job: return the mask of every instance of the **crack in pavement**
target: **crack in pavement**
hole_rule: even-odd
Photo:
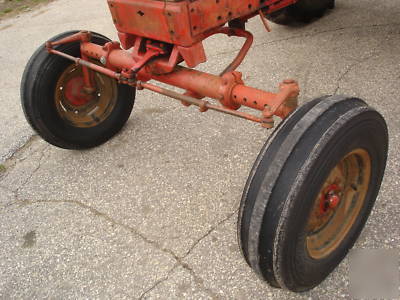
[[[346,68],[344,72],[341,74],[337,80],[336,87],[333,93],[333,95],[336,95],[340,88],[341,83],[344,78],[356,67],[364,63],[370,59],[375,57],[378,55],[376,54],[372,54],[360,60],[358,60]],[[374,52],[376,51],[371,51]]]
[[[38,165],[36,167],[27,178],[14,192],[18,200],[18,194],[21,189],[28,183],[39,170],[41,168],[43,159],[45,157],[46,153],[46,150],[50,147],[48,146],[47,146],[43,148],[42,151],[41,155],[38,161]]]
[[[182,267],[188,271],[193,278],[196,285],[199,288],[205,292],[213,299],[219,299],[218,295],[215,294],[212,290],[208,288],[204,285],[204,281],[201,277],[197,275],[193,269],[187,263],[183,263]]]
[[[221,220],[215,225],[210,228],[205,234],[196,241],[193,244],[189,249],[186,254],[181,257],[181,259],[183,259],[190,255],[190,254],[194,248],[195,249],[198,244],[212,233],[219,227],[221,226],[226,222],[239,211],[239,208],[238,208],[233,211],[233,212],[228,214],[227,217]]]
[[[385,24],[380,24],[362,25],[358,25],[345,27],[341,27],[330,29],[319,31],[292,36],[285,38],[259,43],[257,45],[257,43],[252,46],[254,48],[262,46],[269,45],[300,38],[313,37],[321,34],[347,30],[350,29],[360,29],[380,27],[396,26],[400,26],[400,23],[387,23]],[[210,55],[209,58],[216,57],[222,55],[228,54],[235,53],[241,49],[239,48],[240,49],[236,49],[217,53],[213,55]]]
[[[217,299],[221,298],[210,289],[206,287],[205,287],[203,279],[197,275],[193,269],[186,263],[178,263],[169,271],[168,271],[167,275],[161,279],[155,282],[151,287],[141,294],[141,296],[137,299],[145,299],[146,295],[147,295],[154,290],[160,285],[165,282],[169,279],[171,275],[179,266],[186,270],[194,280],[195,285],[206,293],[213,299]]]
[[[37,139],[38,135],[35,133],[33,133],[23,144],[11,150],[9,154],[2,158],[0,161],[3,164],[7,164],[7,162],[14,160],[16,155],[24,150],[28,147]],[[27,158],[23,159],[24,160]]]
[[[169,279],[169,277],[176,268],[180,266],[184,269],[188,271],[193,278],[196,286],[205,292],[213,299],[219,299],[218,295],[217,295],[210,289],[205,286],[202,278],[196,274],[194,270],[187,263],[182,261],[184,259],[191,253],[193,249],[195,249],[198,244],[207,237],[219,227],[221,226],[235,215],[239,211],[239,207],[235,211],[227,215],[227,217],[220,221],[215,225],[211,227],[208,231],[193,244],[185,255],[180,257],[180,259],[174,267],[170,270],[166,276],[158,281],[150,288],[141,295],[139,299],[144,299],[144,297],[158,286]]]
[[[16,151],[10,159],[6,161],[7,167],[5,173],[0,176],[0,183],[9,176],[10,172],[17,164],[22,162],[29,158],[36,153],[41,152],[41,155],[38,161],[37,165],[31,172],[28,176],[18,187],[13,189],[7,186],[0,184],[0,188],[9,192],[12,193],[14,202],[18,202],[18,194],[21,189],[28,183],[39,170],[41,168],[43,160],[46,154],[46,150],[50,147],[48,145],[44,147],[34,151],[34,152],[21,159],[15,158]],[[25,146],[21,147],[19,152],[26,148],[35,141],[31,139]],[[2,206],[5,208],[11,206],[13,202]]]
[[[17,201],[9,204],[8,206],[13,206],[19,204],[23,206],[46,203],[58,204],[63,203],[67,203],[71,204],[76,205],[89,211],[94,215],[103,219],[114,225],[119,226],[139,237],[149,244],[153,246],[163,252],[171,256],[176,260],[179,261],[179,257],[171,250],[160,245],[159,243],[148,238],[142,233],[135,228],[113,219],[113,218],[91,206],[75,200],[28,200],[18,199]]]
[[[184,262],[182,262],[182,267],[187,270],[194,279],[195,282],[197,286],[208,294],[213,299],[219,299],[220,297],[212,291],[212,289],[206,287],[202,278],[196,274],[194,270],[190,267],[190,265]],[[183,257],[183,259],[187,257],[191,252],[194,248],[195,249],[198,244],[221,226],[224,224],[234,216],[237,214],[240,208],[238,207],[232,213],[228,214],[228,216],[219,222],[214,226],[204,235],[196,242],[195,242],[189,250],[187,254]]]
[[[7,187],[0,186],[2,188],[12,193],[13,195],[14,201],[4,206],[3,209],[15,205],[31,205],[39,203],[51,203],[55,204],[66,203],[76,205],[90,211],[94,215],[100,217],[114,225],[119,226],[139,237],[147,243],[170,256],[177,262],[168,272],[166,276],[157,281],[139,297],[141,299],[163,282],[169,279],[170,274],[179,266],[180,266],[189,272],[194,279],[197,286],[208,294],[214,299],[218,297],[213,292],[204,286],[203,281],[188,264],[182,261],[196,248],[198,244],[206,238],[220,226],[222,225],[237,213],[238,209],[236,209],[214,225],[204,234],[194,242],[187,252],[183,256],[179,256],[172,250],[166,247],[164,247],[158,242],[147,237],[141,232],[135,228],[115,220],[108,215],[90,206],[75,200],[25,200],[19,198],[19,191],[30,182],[33,177],[40,169],[46,155],[46,152],[50,146],[48,145],[35,151],[23,158],[18,158],[17,155],[25,150],[36,141],[37,136],[32,136],[27,143],[16,151],[6,162],[8,165],[7,169],[4,175],[0,178],[0,182],[9,175],[11,170],[18,164],[29,158],[36,153],[41,152],[41,154],[37,165],[26,179],[15,189],[11,189]]]
[[[38,135],[33,135],[25,144],[12,154],[12,156],[6,160],[3,164],[6,168],[5,172],[4,173],[0,175],[0,182],[4,180],[10,173],[10,171],[14,169],[17,164],[31,158],[31,157],[39,152],[42,152],[42,155],[49,147],[49,145],[37,149],[31,153],[30,153],[25,157],[17,158],[18,154],[25,152],[23,151],[28,151],[28,147],[34,144],[34,142],[38,140],[37,139]],[[22,184],[23,185],[27,184],[26,183],[26,182]],[[41,155],[40,160],[43,158]],[[18,189],[21,187],[17,188]]]
[[[24,206],[28,205],[48,203],[58,204],[63,203],[67,203],[75,205],[90,211],[94,215],[100,217],[114,225],[119,226],[139,237],[147,243],[170,256],[177,262],[168,272],[166,276],[155,282],[153,286],[144,292],[140,297],[141,299],[163,282],[169,279],[170,274],[179,266],[187,270],[195,280],[197,286],[214,298],[215,298],[215,294],[203,285],[203,280],[195,274],[194,270],[189,265],[182,261],[196,248],[198,244],[206,238],[220,226],[222,225],[237,213],[238,209],[236,209],[231,213],[211,227],[207,232],[197,239],[183,256],[179,256],[172,250],[166,247],[164,247],[158,242],[149,238],[144,234],[135,228],[118,221],[106,214],[84,203],[74,200],[34,200],[20,199],[19,195],[19,191],[30,182],[33,177],[40,169],[46,155],[46,151],[50,146],[48,145],[35,151],[29,155],[21,159],[17,158],[16,155],[29,147],[33,143],[36,141],[34,135],[27,143],[16,152],[13,155],[8,161],[9,166],[4,177],[0,179],[4,179],[16,165],[31,157],[31,155],[41,152],[41,155],[36,166],[25,180],[15,189],[4,187],[5,190],[10,191],[13,195],[14,201],[4,206],[5,208],[20,204]]]
[[[148,289],[141,294],[138,299],[140,300],[145,298],[144,297],[152,291],[158,286],[162,283],[168,280],[170,275],[171,275],[174,270],[179,266],[178,262],[177,264],[175,264],[173,268],[172,268],[168,271],[166,276],[157,281]]]
[[[121,227],[139,237],[147,243],[170,256],[176,261],[176,264],[170,269],[165,277],[155,282],[155,284],[141,295],[139,299],[141,299],[148,293],[164,281],[168,280],[170,275],[179,265],[188,271],[194,279],[199,288],[200,288],[208,294],[214,299],[218,298],[211,290],[205,287],[203,281],[187,263],[183,261],[196,247],[199,243],[207,237],[219,227],[225,223],[237,213],[238,209],[236,209],[226,217],[213,226],[191,246],[187,253],[181,257],[175,254],[172,250],[162,246],[161,244],[156,241],[152,240],[147,237],[137,229],[121,222],[117,221],[108,215],[84,203],[74,200],[26,200],[18,199],[18,195],[16,195],[17,201],[8,204],[7,207],[18,205],[24,206],[37,204],[50,203],[54,204],[67,203],[75,205],[85,209],[91,212],[95,216],[102,218],[112,224]],[[38,167],[36,171],[40,168]]]

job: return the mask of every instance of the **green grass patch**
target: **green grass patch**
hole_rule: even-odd
[[[30,10],[35,7],[43,3],[47,3],[53,0],[5,0],[4,2],[0,2],[0,20],[9,17],[14,16],[22,12]]]
[[[2,10],[3,15],[4,14],[7,14],[13,11],[13,9],[11,8],[6,8]]]

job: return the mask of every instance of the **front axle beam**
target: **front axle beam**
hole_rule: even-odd
[[[87,70],[91,70],[102,73],[117,80],[122,83],[141,88],[145,88],[164,95],[180,100],[186,105],[198,105],[202,112],[211,109],[260,123],[267,128],[273,127],[273,115],[277,116],[283,119],[289,115],[297,106],[297,100],[299,93],[298,83],[293,80],[286,80],[279,84],[279,93],[273,93],[247,86],[243,82],[241,73],[234,70],[243,59],[244,55],[239,55],[231,65],[220,76],[214,75],[178,65],[180,60],[175,47],[171,52],[170,56],[166,57],[162,42],[158,45],[147,41],[146,46],[147,51],[143,53],[121,49],[118,42],[110,42],[102,46],[90,42],[90,32],[81,32],[65,39],[46,44],[47,50],[51,53],[62,56],[73,61],[84,69],[85,81],[87,91],[91,88],[91,82]],[[82,58],[74,57],[56,50],[54,47],[61,44],[80,41]],[[186,94],[181,94],[146,83],[150,80],[154,80],[186,90]],[[258,117],[245,113],[236,111],[242,106],[246,106],[261,111],[262,115]],[[208,97],[219,101],[223,106],[217,106],[200,99]],[[248,35],[236,29],[233,33],[237,36],[243,36],[250,40]],[[228,29],[220,28],[218,33],[229,33]],[[103,66],[89,61],[92,59],[102,62]],[[249,47],[249,43],[245,43],[244,48]]]

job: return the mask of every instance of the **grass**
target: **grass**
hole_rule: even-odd
[[[6,167],[2,164],[0,164],[0,173],[2,173],[6,171]]]
[[[0,1],[0,20],[9,17],[16,15],[22,12],[27,11],[40,4],[49,2],[52,0],[6,0],[3,2]]]

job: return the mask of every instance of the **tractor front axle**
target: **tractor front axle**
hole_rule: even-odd
[[[241,73],[235,70],[243,60],[252,42],[252,34],[240,29],[224,27],[208,33],[208,36],[218,33],[234,36],[245,37],[246,41],[236,58],[220,75],[214,75],[178,65],[181,61],[191,62],[194,66],[199,63],[198,56],[193,56],[193,52],[202,53],[201,49],[192,48],[187,53],[179,46],[175,46],[142,38],[136,38],[133,51],[123,50],[118,42],[109,42],[102,46],[91,42],[91,32],[83,31],[55,42],[46,43],[47,50],[51,53],[65,57],[82,66],[85,86],[85,91],[90,93],[92,88],[91,71],[99,72],[116,79],[120,82],[140,89],[144,88],[179,100],[186,106],[193,105],[199,106],[200,111],[204,112],[210,109],[260,123],[267,128],[272,128],[274,124],[273,117],[274,115],[284,119],[297,107],[297,100],[299,93],[299,88],[297,82],[293,80],[286,80],[279,84],[279,93],[273,93],[250,87],[244,84]],[[74,42],[80,42],[81,57],[74,57],[56,50],[56,46]],[[150,79],[183,89],[185,93],[181,94],[147,83]],[[242,106],[246,106],[263,112],[260,117],[237,111]],[[223,106],[214,105],[201,98],[208,97],[219,101]],[[92,60],[100,61],[101,65],[90,61]]]

